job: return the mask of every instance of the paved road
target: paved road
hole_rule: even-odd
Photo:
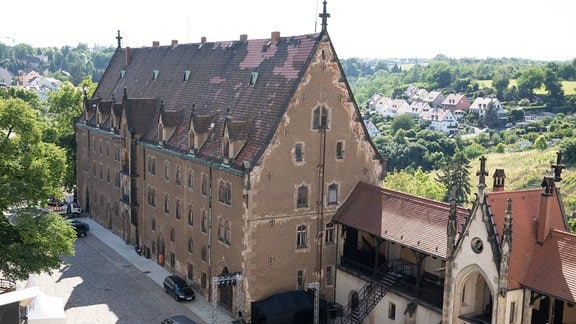
[[[80,238],[75,242],[76,256],[64,258],[66,265],[51,275],[34,276],[35,283],[48,295],[62,298],[65,308],[68,323],[159,323],[166,317],[179,314],[183,314],[193,319],[199,323],[205,323],[191,310],[187,304],[196,302],[177,302],[166,294],[160,286],[135,266],[94,235],[89,233],[87,237]]]

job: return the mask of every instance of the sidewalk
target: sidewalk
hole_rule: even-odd
[[[90,226],[89,235],[93,235],[106,244],[114,250],[159,285],[163,290],[163,280],[170,272],[152,260],[139,255],[135,251],[134,246],[126,244],[122,239],[106,229],[87,216],[79,219]],[[186,303],[186,306],[202,319],[205,323],[213,323],[213,319],[212,304],[201,295],[197,294],[194,301]],[[233,321],[230,315],[218,307],[216,310],[216,323],[232,323]]]

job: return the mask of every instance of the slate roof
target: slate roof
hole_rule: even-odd
[[[512,198],[512,244],[510,260],[509,277],[508,289],[518,289],[527,277],[531,270],[530,266],[532,262],[549,262],[553,264],[557,263],[555,259],[557,254],[544,255],[544,260],[537,260],[535,255],[538,245],[537,241],[538,221],[540,212],[542,205],[542,192],[539,188],[531,190],[509,191],[503,191],[487,193],[487,199],[499,237],[502,237],[502,233],[504,226],[504,219],[507,206],[507,200]],[[559,199],[557,195],[547,197],[548,201],[547,208],[551,223],[551,229],[556,229],[566,231],[567,229],[564,221]]]
[[[281,37],[274,43],[269,39],[246,40],[169,45],[138,48],[118,48],[89,103],[122,101],[128,112],[131,130],[141,134],[141,141],[158,144],[158,121],[160,106],[166,111],[167,122],[175,127],[174,133],[164,143],[164,148],[188,153],[190,124],[194,124],[198,131],[207,131],[206,125],[215,124],[214,132],[221,136],[215,136],[195,153],[198,158],[218,163],[222,161],[222,140],[223,128],[226,120],[232,120],[234,137],[247,138],[246,144],[231,166],[240,169],[244,160],[256,161],[268,144],[298,85],[324,33],[297,36]]]
[[[347,200],[337,211],[333,217],[333,221],[340,223],[425,253],[445,259],[447,244],[447,227],[450,208],[449,204],[387,189],[365,183],[359,182]],[[469,213],[469,209],[457,207],[457,229],[461,229]]]
[[[530,289],[542,293],[550,294],[565,301],[572,303],[576,303],[576,235],[558,230],[553,230],[542,246],[535,246],[533,258],[525,279],[523,285]]]

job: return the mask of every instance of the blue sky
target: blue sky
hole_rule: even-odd
[[[576,44],[573,40],[576,29],[576,20],[566,1],[558,0],[537,2],[540,6],[518,0],[435,0],[328,0],[328,31],[340,58],[360,57],[371,58],[407,57],[429,58],[442,54],[452,57],[512,57],[551,60],[571,60],[576,58]],[[282,36],[308,34],[320,30],[320,19],[316,17],[322,9],[322,0],[207,0],[165,0],[161,1],[103,0],[84,2],[68,0],[29,0],[25,1],[11,1],[2,5],[3,13],[0,23],[0,42],[7,44],[26,43],[35,47],[52,46],[60,47],[65,45],[76,46],[81,42],[90,45],[115,45],[117,30],[121,31],[124,46],[138,47],[151,45],[153,40],[167,45],[174,39],[180,43],[199,42],[203,35],[210,41],[226,41],[238,39],[240,34],[247,34],[250,39],[269,38],[271,31],[280,31]]]

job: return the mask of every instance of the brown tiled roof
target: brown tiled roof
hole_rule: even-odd
[[[542,246],[535,246],[534,251],[533,260],[530,265],[523,286],[535,291],[551,295],[571,303],[576,303],[576,235],[558,230],[553,230]]]
[[[541,189],[533,189],[531,190],[509,191],[492,192],[487,194],[487,199],[499,237],[502,237],[504,222],[508,198],[512,199],[512,242],[509,273],[509,289],[515,289],[520,288],[520,284],[525,280],[527,274],[530,270],[530,265],[534,258],[534,254],[537,244],[537,238],[538,220],[543,197]],[[545,198],[548,199],[549,214],[552,229],[566,230],[559,199],[557,195],[553,195]]]
[[[140,108],[140,104],[148,105],[161,100],[166,111],[181,111],[181,116],[172,137],[164,144],[165,148],[188,153],[189,145],[189,129],[193,109],[196,116],[211,116],[207,123],[215,123],[214,134],[221,134],[227,117],[237,121],[243,121],[251,127],[246,130],[247,143],[231,166],[241,168],[243,160],[256,160],[267,145],[289,103],[302,75],[321,39],[320,33],[300,36],[281,37],[277,43],[271,44],[269,39],[238,41],[211,42],[140,48],[121,48],[116,51],[95,92],[104,101],[123,98],[124,90],[129,101],[132,127],[144,133],[141,141],[155,143],[158,137],[156,124],[160,106]],[[214,136],[195,153],[197,157],[216,162],[222,162],[222,136]],[[249,84],[255,72],[257,76],[255,84]]]
[[[425,253],[446,259],[448,217],[450,209],[449,204],[391,190],[360,182],[355,188],[348,199],[338,210],[333,217],[334,221],[400,244]],[[465,222],[465,217],[469,215],[469,210],[457,207],[457,229]]]

